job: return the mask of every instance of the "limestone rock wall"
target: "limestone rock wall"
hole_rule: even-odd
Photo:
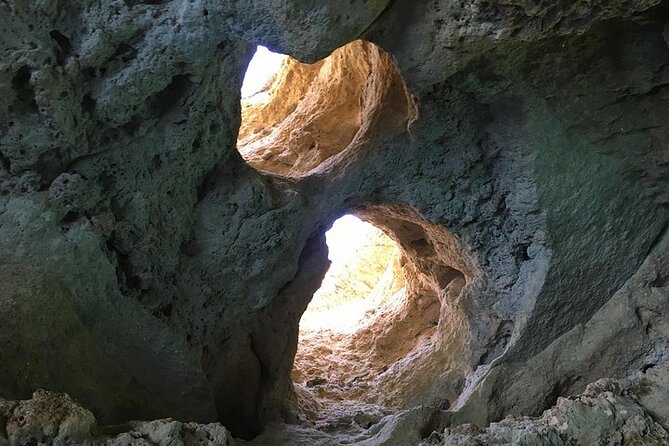
[[[355,211],[397,239],[415,272],[416,290],[437,297],[445,308],[443,342],[453,351],[422,368],[412,388],[397,386],[401,406],[410,407],[445,398],[454,402],[452,422],[485,424],[509,414],[539,414],[558,397],[604,376],[621,377],[652,362],[665,362],[666,340],[661,302],[667,293],[665,271],[646,274],[639,289],[624,288],[651,251],[662,257],[667,247],[658,243],[669,221],[669,136],[665,119],[669,95],[668,5],[660,0],[599,2],[359,2],[331,5],[308,1],[272,2],[146,1],[22,2],[0,1],[0,194],[0,395],[12,399],[27,398],[38,387],[72,394],[105,424],[171,416],[184,421],[220,421],[237,435],[253,436],[270,420],[295,420],[287,402],[299,319],[329,265],[322,233],[341,214]],[[360,126],[349,143],[308,175],[292,178],[255,171],[234,149],[240,122],[239,83],[254,43],[262,43],[311,63],[359,37],[388,50],[408,86],[398,77],[377,77]],[[644,349],[621,351],[601,341],[611,334],[591,335],[602,347],[589,354],[581,334],[622,292],[636,296],[619,318],[638,317],[624,336]],[[445,293],[453,270],[464,283],[456,296]],[[505,388],[533,390],[525,399]],[[557,372],[538,374],[556,364],[563,365]]]
[[[249,45],[223,37],[218,27],[206,22],[203,6],[184,9],[180,4],[149,5],[135,2],[2,2],[0,23],[3,28],[0,88],[0,150],[3,159],[0,225],[2,229],[2,324],[3,394],[25,396],[39,386],[70,392],[81,397],[104,420],[172,415],[188,419],[211,420],[217,414],[198,354],[194,354],[182,333],[176,333],[162,321],[150,291],[156,283],[168,282],[175,272],[176,260],[190,228],[199,185],[212,166],[228,157],[233,148],[239,116],[236,94]],[[201,22],[194,28],[186,24],[195,21]],[[183,389],[175,394],[165,389]]]

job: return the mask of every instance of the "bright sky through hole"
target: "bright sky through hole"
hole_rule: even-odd
[[[307,336],[307,333],[316,333],[322,330],[331,330],[338,333],[354,333],[368,318],[369,312],[380,305],[387,299],[395,295],[393,261],[397,253],[397,245],[380,230],[372,225],[352,215],[345,215],[336,221],[326,233],[326,240],[329,252],[328,256],[332,263],[319,289],[314,295],[300,322],[300,336]]]
[[[263,46],[258,46],[256,51],[248,66],[243,82],[241,90],[242,98],[247,98],[261,91],[272,76],[277,73],[282,63],[286,56],[272,52]]]
[[[369,239],[376,235],[377,229],[372,225],[363,221],[352,215],[346,215],[335,221],[330,230],[326,232],[326,241],[329,252],[328,257],[333,263],[346,262],[349,257],[355,254],[355,251]]]

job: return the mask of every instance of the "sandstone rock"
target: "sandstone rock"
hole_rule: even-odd
[[[439,323],[427,343],[403,340],[405,355],[385,372],[374,400],[393,407],[401,434],[410,442],[431,411],[423,408],[453,402],[448,422],[486,425],[510,414],[538,416],[557,399],[603,377],[619,378],[668,358],[666,243],[669,195],[669,131],[665,121],[669,58],[666,3],[658,0],[569,2],[364,2],[325,5],[313,1],[251,2],[88,0],[80,2],[0,1],[0,285],[0,395],[16,401],[41,388],[67,392],[90,409],[103,424],[168,417],[222,423],[240,436],[252,437],[273,421],[297,421],[291,374],[300,317],[329,266],[322,233],[341,214],[354,212],[391,235],[401,248],[412,292],[407,308],[431,308],[417,303],[439,303]],[[309,63],[358,38],[357,54],[335,51],[330,81],[312,81],[313,93],[326,92],[327,83],[346,93],[338,105],[331,96],[321,108],[314,97],[293,117],[286,109],[275,113],[306,130],[311,113],[327,138],[320,153],[308,152],[310,134],[277,140],[299,142],[296,153],[309,161],[292,175],[260,173],[234,149],[241,120],[239,85],[253,45],[262,42]],[[616,394],[594,397],[592,413],[585,410],[583,398],[557,406],[584,412],[606,438],[614,428],[633,434],[635,424],[662,438],[647,414],[663,418],[662,400],[647,399],[648,413]],[[359,342],[397,339],[407,326],[408,311]],[[630,425],[603,417],[605,404],[618,405],[638,415]],[[160,438],[172,438],[185,427],[159,422]],[[332,442],[326,434],[307,429],[314,441]],[[291,65],[311,80],[317,70]],[[569,426],[549,432],[578,436]],[[335,118],[315,113],[322,110],[340,110]],[[345,135],[335,140],[338,117]],[[46,436],[56,421],[44,418]]]
[[[557,339],[542,352],[524,363],[503,365],[494,369],[458,413],[454,414],[455,423],[459,420],[474,422],[482,426],[504,414],[538,414],[558,396],[582,392],[586,384],[606,375],[622,378],[632,371],[648,370],[642,382],[649,387],[667,389],[663,382],[664,365],[655,369],[655,364],[666,363],[668,353],[666,341],[669,337],[669,327],[666,323],[666,309],[669,302],[669,294],[666,286],[656,278],[669,277],[669,233],[665,232],[639,269],[587,323],[576,327]],[[650,398],[647,409],[651,414],[659,410],[656,420],[662,420],[664,391],[657,390]],[[645,405],[641,392],[640,403]],[[491,397],[491,392],[500,394]]]
[[[478,56],[505,41],[532,41],[544,37],[583,33],[599,22],[613,18],[628,17],[659,4],[661,0],[645,0],[633,2],[600,0],[588,2],[565,2],[549,3],[515,0],[504,2],[477,0],[470,2],[455,2],[447,3],[422,0],[416,4],[397,3],[389,6],[365,33],[364,37],[377,43],[397,56],[401,70],[412,87],[423,88],[439,82]]]

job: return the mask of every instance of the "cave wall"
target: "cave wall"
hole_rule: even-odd
[[[565,393],[609,371],[622,375],[643,362],[643,350],[624,367],[589,369],[587,360],[566,368],[563,374],[535,376],[524,368],[548,350],[567,364],[579,346],[566,342],[556,349],[555,340],[586,323],[639,268],[669,221],[667,126],[663,119],[668,103],[669,53],[666,2],[469,2],[363,2],[334,6],[294,0],[275,8],[268,2],[171,1],[1,2],[0,79],[0,327],[0,395],[25,399],[38,387],[67,392],[91,408],[103,423],[168,416],[197,421],[221,420],[237,434],[252,435],[269,419],[292,419],[286,405],[299,318],[329,265],[322,233],[344,212],[357,211],[410,246],[394,221],[399,217],[422,227],[443,226],[453,241],[427,237],[442,266],[461,270],[467,283],[451,304],[464,329],[443,340],[459,353],[432,378],[398,399],[406,406],[446,398],[465,408],[461,419],[484,423],[510,412],[527,413],[543,409],[550,401],[507,396],[508,376],[544,395],[547,388]],[[255,171],[234,149],[240,122],[239,81],[256,42],[310,62],[359,37],[389,50],[409,89],[398,79],[376,84],[373,106],[363,111],[366,122],[349,145],[305,178],[291,179]],[[434,271],[419,268],[441,293]],[[471,388],[488,389],[470,400]]]
[[[239,76],[250,48],[246,43],[214,38],[211,26],[174,26],[204,17],[202,7],[186,11],[176,5],[152,6],[122,2],[44,3],[3,2],[1,23],[3,27],[1,92],[2,212],[3,301],[2,324],[3,350],[3,394],[23,395],[37,387],[67,390],[83,400],[106,421],[128,416],[145,418],[168,415],[204,420],[215,418],[214,403],[198,358],[181,334],[175,333],[157,316],[161,310],[153,305],[150,289],[174,275],[175,260],[190,229],[198,186],[214,164],[226,158],[233,149],[238,120],[238,102],[220,100],[239,86]],[[165,390],[171,388],[183,389],[176,395]]]

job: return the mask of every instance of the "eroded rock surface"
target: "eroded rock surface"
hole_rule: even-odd
[[[247,162],[258,169],[293,177],[305,176],[349,147],[360,144],[360,139],[366,136],[371,125],[381,125],[387,128],[406,126],[416,118],[416,106],[390,56],[378,47],[368,42],[355,41],[337,50],[323,61],[308,66],[293,59],[286,60],[282,69],[264,94],[255,95],[242,101],[242,123],[239,134],[238,149]]]
[[[665,364],[661,371],[657,370],[632,385],[604,379],[588,386],[584,394],[567,398],[559,398],[555,407],[545,412],[537,419],[517,419],[509,418],[491,425],[483,431],[472,425],[465,425],[452,429],[446,429],[443,440],[431,444],[441,444],[445,446],[466,445],[548,445],[599,444],[614,445],[657,444],[669,444],[668,417],[667,405],[657,413],[658,406],[651,402],[660,399],[666,401],[667,396],[666,379],[669,370]]]
[[[507,418],[484,429],[468,424],[452,428],[443,428],[449,421],[450,414],[433,407],[419,407],[385,416],[371,412],[360,412],[348,421],[350,425],[332,426],[330,432],[302,426],[276,425],[251,442],[251,446],[277,446],[289,444],[297,446],[331,446],[345,444],[396,446],[418,445],[469,446],[485,445],[552,446],[583,444],[622,445],[649,444],[660,445],[669,443],[669,408],[666,404],[669,394],[666,385],[669,378],[669,368],[666,364],[654,367],[621,380],[602,379],[587,386],[584,394],[558,399],[557,404],[536,418]],[[78,405],[68,395],[39,391],[26,401],[0,401],[0,444],[20,445],[29,444],[67,444],[87,446],[134,446],[145,445],[168,446],[174,445],[241,446],[248,443],[233,438],[221,424],[181,423],[170,419],[147,422],[132,422],[116,426],[98,426],[91,412]]]
[[[403,356],[383,374],[384,390],[368,397],[394,410],[407,426],[475,424],[482,428],[509,415],[538,416],[561,396],[579,392],[602,377],[619,378],[667,361],[667,223],[669,219],[669,132],[665,118],[669,96],[669,7],[666,1],[508,2],[358,2],[327,5],[313,1],[250,2],[90,0],[79,2],[0,1],[0,220],[0,395],[10,400],[27,399],[38,387],[68,393],[91,410],[103,425],[169,417],[184,421],[221,422],[238,436],[253,437],[272,422],[299,422],[291,376],[301,316],[329,266],[323,232],[343,213],[355,213],[388,233],[401,246],[409,300],[439,305],[438,321],[420,354]],[[263,43],[306,62],[314,62],[356,39],[365,39],[335,52],[332,59],[307,68],[293,61],[278,83],[287,89],[290,72],[309,83],[266,128],[280,137],[259,144],[262,164],[246,163],[235,147],[241,120],[239,84],[254,44]],[[662,432],[651,421],[665,400],[651,397],[644,412],[616,393],[558,403],[556,415],[595,397],[593,421],[603,401],[638,412],[640,426],[658,437]],[[485,434],[507,438],[522,427],[503,426]],[[444,407],[451,406],[444,419],[433,419],[434,407]],[[392,444],[372,435],[366,444]],[[295,144],[288,153],[277,152],[285,143]],[[328,119],[327,110],[348,110]],[[385,329],[402,333],[400,322]],[[294,170],[281,163],[305,163]],[[370,424],[363,415],[356,430]],[[340,418],[355,421],[354,411]]]
[[[0,444],[17,445],[42,444],[96,446],[165,446],[240,446],[243,442],[235,441],[229,432],[220,424],[209,424],[183,423],[169,419],[146,422],[130,422],[123,425],[99,427],[92,413],[80,406],[67,395],[39,390],[33,394],[32,399],[23,401],[8,401],[0,400]]]

